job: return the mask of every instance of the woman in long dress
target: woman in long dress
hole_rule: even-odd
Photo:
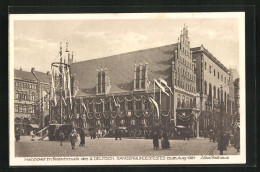
[[[154,132],[152,139],[153,137],[153,144],[154,148],[152,149],[158,149],[159,147],[159,137],[157,133],[158,132]]]
[[[167,149],[171,146],[170,145],[168,138],[168,134],[164,131],[163,130],[161,143],[162,149]]]
[[[75,143],[77,142],[77,138],[78,136],[76,130],[74,130],[76,129],[72,130],[72,132],[71,132],[69,137],[71,142],[72,149],[75,149]]]

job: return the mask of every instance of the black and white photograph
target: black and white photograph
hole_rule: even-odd
[[[214,164],[246,164],[245,63],[245,16],[243,12],[208,12],[206,13],[124,13],[80,14],[9,14],[9,21],[9,158],[11,166],[68,165],[113,165]]]

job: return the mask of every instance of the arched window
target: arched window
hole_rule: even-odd
[[[27,100],[27,92],[25,92],[24,95],[24,100]]]
[[[22,100],[23,98],[23,92],[19,92],[19,100]]]
[[[144,89],[145,87],[145,66],[143,66],[142,71],[141,85],[141,88]]]
[[[23,106],[21,105],[19,105],[19,112],[22,113],[23,111]]]
[[[182,106],[184,109],[185,105],[185,96],[183,94],[182,101]]]

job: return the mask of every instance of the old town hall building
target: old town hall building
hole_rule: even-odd
[[[220,95],[222,93],[224,99],[223,106],[225,110],[226,117],[232,113],[232,95],[229,90],[232,89],[229,85],[233,81],[228,69],[221,63],[207,50],[203,46],[194,48],[190,48],[190,43],[188,29],[184,26],[178,39],[177,43],[169,45],[126,53],[92,60],[78,62],[74,62],[68,57],[71,73],[72,89],[73,101],[66,99],[63,115],[64,121],[73,121],[73,125],[77,127],[93,128],[112,129],[123,127],[129,130],[151,128],[158,126],[166,128],[172,128],[180,126],[187,128],[193,136],[199,136],[199,131],[216,127],[219,119]],[[52,120],[60,121],[60,115],[55,116],[52,114]],[[159,88],[160,85],[164,85],[165,91]],[[154,99],[157,103],[153,103],[150,98]],[[52,113],[59,112],[51,110]],[[223,92],[220,90],[223,85]],[[73,102],[71,106],[67,104]]]

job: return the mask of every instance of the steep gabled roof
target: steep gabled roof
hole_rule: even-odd
[[[14,75],[15,79],[19,79],[18,78],[25,80],[29,80],[37,82],[37,79],[31,72],[20,70],[15,69],[14,71]],[[50,83],[50,79],[51,75],[49,76],[48,77],[47,73],[39,72],[40,71],[35,71],[35,73],[39,80],[45,83]]]
[[[24,70],[19,70],[15,69],[14,72],[14,78],[16,79],[20,78],[18,79],[26,80],[37,81],[35,77],[33,76],[31,72],[23,71]]]
[[[148,80],[152,81],[159,78],[165,79],[171,86],[171,66],[173,59],[174,55],[174,51],[177,47],[177,44],[171,44],[171,45],[136,51],[122,54],[96,59],[74,63],[72,65],[72,74],[76,73],[75,74],[75,80],[79,81],[78,88],[79,86],[80,91],[76,96],[87,96],[94,95],[96,90],[95,87],[97,83],[96,77],[97,75],[97,67],[106,67],[110,78],[111,88],[110,93],[114,93],[129,92],[133,91],[134,69],[135,62],[138,66],[141,62],[144,65],[147,61],[148,65]]]

